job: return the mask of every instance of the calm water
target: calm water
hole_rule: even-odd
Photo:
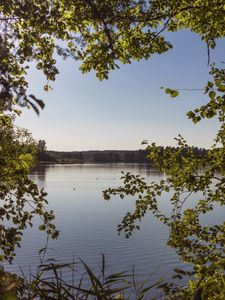
[[[48,192],[49,206],[55,210],[57,227],[60,231],[60,238],[56,241],[50,241],[49,246],[53,250],[49,250],[48,255],[64,262],[69,262],[80,258],[95,268],[100,262],[102,253],[106,255],[107,264],[112,271],[117,271],[131,270],[134,264],[135,272],[142,275],[153,273],[155,278],[168,276],[172,274],[172,269],[181,265],[174,251],[166,246],[168,232],[166,228],[162,225],[149,214],[141,223],[141,230],[135,232],[130,239],[125,239],[123,235],[119,236],[115,230],[125,213],[134,207],[135,198],[127,198],[122,200],[116,196],[108,202],[102,199],[102,191],[109,187],[118,186],[122,183],[120,179],[122,170],[126,172],[130,171],[143,176],[149,181],[156,181],[163,178],[163,174],[151,169],[146,165],[112,164],[84,164],[80,165],[46,165],[40,166],[31,174],[31,178]],[[26,273],[29,268],[33,269],[39,264],[38,251],[45,245],[45,235],[34,228],[25,232],[22,248],[17,250],[17,256],[13,264],[9,269],[19,273],[19,265]],[[168,210],[168,199],[162,199],[162,208]],[[65,273],[68,278],[71,274]]]

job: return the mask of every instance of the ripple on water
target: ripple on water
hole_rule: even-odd
[[[117,165],[86,165],[73,165],[69,166],[63,165],[46,165],[37,171],[33,171],[31,178],[37,182],[40,187],[44,187],[48,193],[49,206],[54,209],[56,214],[56,223],[61,232],[60,238],[56,241],[49,241],[49,247],[53,250],[49,250],[46,255],[46,259],[52,257],[61,261],[71,262],[74,258],[77,262],[80,258],[95,268],[101,262],[101,253],[105,254],[107,263],[112,271],[116,272],[126,270],[131,271],[133,266],[138,274],[147,275],[153,272],[157,278],[171,274],[173,267],[181,267],[181,263],[173,250],[168,248],[166,244],[168,234],[167,229],[148,215],[141,224],[141,230],[134,233],[130,239],[126,239],[122,236],[117,236],[116,227],[126,212],[133,209],[134,205],[134,199],[123,200],[115,198],[108,202],[104,201],[102,197],[102,191],[111,185],[115,186],[121,184],[120,179],[121,175],[119,170],[130,171],[138,173],[150,180],[158,181],[162,178],[160,173],[152,172],[147,166]],[[43,234],[34,229],[25,232],[22,248],[18,250],[16,258],[12,266],[7,266],[7,269],[15,272],[19,272],[19,265],[28,273],[30,268],[34,271],[40,262],[38,251],[45,246],[45,238]],[[67,270],[64,272],[66,280],[71,280],[71,271]],[[165,199],[163,206],[167,207],[167,199]]]

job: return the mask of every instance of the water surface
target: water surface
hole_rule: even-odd
[[[117,271],[131,270],[134,264],[135,272],[142,275],[153,273],[155,278],[170,276],[173,268],[182,266],[173,249],[168,248],[166,244],[168,233],[167,228],[149,214],[145,218],[141,223],[141,230],[134,232],[131,238],[125,239],[123,235],[119,236],[116,229],[126,212],[134,208],[135,198],[130,197],[122,200],[117,196],[108,201],[103,200],[102,190],[122,184],[121,178],[121,171],[139,174],[149,181],[155,181],[165,178],[163,174],[151,168],[147,165],[123,164],[95,164],[61,165],[40,165],[32,172],[31,177],[40,187],[44,187],[48,194],[49,206],[55,210],[56,218],[55,222],[60,232],[58,240],[49,242],[49,250],[48,255],[64,262],[69,262],[80,258],[93,267],[100,263],[102,253],[106,255],[107,264],[112,271]],[[18,249],[16,258],[10,269],[19,273],[19,265],[26,272],[30,269],[34,269],[39,263],[38,251],[45,245],[45,235],[33,228],[25,232],[21,250]],[[168,199],[162,199],[161,204],[164,209],[169,209]],[[70,276],[69,272],[66,276]]]

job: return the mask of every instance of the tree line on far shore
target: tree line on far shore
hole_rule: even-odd
[[[101,150],[79,151],[55,151],[47,150],[46,143],[44,140],[39,140],[38,145],[38,151],[37,160],[38,162],[61,163],[141,163],[152,164],[151,160],[147,157],[150,151],[146,150],[141,149],[137,150]],[[193,147],[193,150],[197,156],[201,157],[202,155],[206,154],[207,150],[203,148]],[[163,152],[169,149],[175,149],[175,147],[168,146],[166,147],[161,146],[159,151]],[[185,149],[184,151],[183,155],[185,155]]]

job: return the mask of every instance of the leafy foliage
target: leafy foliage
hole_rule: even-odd
[[[0,271],[0,300],[15,300],[17,299],[16,295],[16,291],[17,279],[16,275],[14,275],[8,272],[5,272],[3,268],[1,266]]]
[[[45,205],[48,203],[46,199],[46,194],[43,189],[39,190],[36,184],[35,184],[29,179],[28,175],[30,168],[33,164],[36,151],[36,144],[27,131],[19,128],[14,128],[12,115],[0,114],[0,163],[1,167],[0,172],[0,199],[1,203],[0,212],[0,218],[1,222],[0,227],[0,248],[1,250],[0,261],[6,260],[11,262],[15,253],[15,248],[20,246],[20,242],[24,231],[28,226],[32,226],[32,220],[35,215],[40,216],[42,223],[39,228],[45,231],[52,237],[57,237],[58,233],[52,221],[54,218],[54,212],[45,210]]]
[[[107,78],[109,71],[119,67],[118,62],[125,64],[130,63],[134,60],[147,59],[153,54],[160,54],[172,48],[171,43],[162,35],[166,31],[175,31],[183,29],[189,29],[199,35],[207,44],[209,48],[214,48],[216,44],[216,39],[224,37],[225,27],[225,9],[223,1],[213,0],[182,0],[178,2],[173,0],[156,0],[152,1],[134,0],[80,0],[76,1],[68,0],[40,1],[20,0],[6,1],[0,0],[0,7],[0,77],[1,89],[0,93],[1,103],[1,110],[9,109],[14,102],[24,105],[31,105],[38,113],[39,107],[43,108],[44,103],[33,95],[27,95],[28,82],[25,77],[31,61],[35,62],[36,68],[45,74],[48,83],[43,87],[46,91],[50,89],[49,81],[55,80],[58,71],[55,58],[56,53],[64,58],[71,57],[82,62],[81,71],[85,73],[95,69],[97,77],[101,80]],[[176,90],[172,93],[176,97]]]
[[[206,43],[209,49],[215,47],[217,38],[225,38],[225,8],[224,1],[214,0],[156,0],[152,1],[136,0],[52,0],[46,1],[18,0],[6,1],[0,0],[0,112],[12,109],[14,103],[31,106],[39,113],[39,109],[44,107],[44,102],[33,95],[27,95],[28,84],[26,74],[32,61],[36,63],[36,68],[45,74],[48,83],[43,87],[46,91],[50,88],[49,81],[55,80],[58,71],[55,58],[56,53],[65,58],[70,57],[82,61],[81,71],[85,73],[94,69],[99,80],[108,78],[109,71],[119,67],[118,63],[130,63],[134,60],[147,59],[154,54],[160,54],[172,48],[171,44],[163,35],[166,30],[172,32],[187,28],[199,35]],[[128,173],[123,176],[124,185],[116,189],[110,189],[103,194],[107,199],[113,194],[138,196],[135,211],[126,215],[118,229],[125,232],[128,237],[137,226],[135,222],[143,217],[149,210],[170,228],[169,245],[176,249],[182,260],[193,265],[194,278],[190,279],[188,287],[182,290],[179,295],[185,294],[186,299],[223,299],[221,293],[224,288],[224,248],[225,224],[205,227],[201,222],[201,216],[213,210],[216,205],[224,206],[225,182],[224,178],[225,154],[224,148],[225,138],[225,77],[224,68],[220,69],[213,65],[211,71],[213,80],[207,83],[205,91],[209,98],[206,104],[186,114],[195,124],[205,118],[219,118],[220,128],[215,138],[215,145],[200,158],[180,135],[177,140],[178,144],[177,149],[168,149],[164,152],[154,144],[148,146],[149,156],[158,168],[167,174],[167,179],[157,183],[148,184],[141,178]],[[0,240],[3,252],[1,259],[5,258],[11,260],[15,245],[19,245],[22,232],[29,224],[34,214],[39,214],[43,219],[44,223],[40,228],[55,236],[56,232],[52,223],[53,213],[44,211],[45,195],[44,191],[38,191],[37,186],[29,180],[27,174],[33,159],[32,142],[26,132],[15,133],[9,116],[1,115],[0,140],[1,180],[0,197],[4,202],[0,212],[2,221],[8,220],[14,225],[0,225],[1,235]],[[172,215],[166,215],[158,209],[158,198],[162,195],[170,192],[174,194],[169,198],[172,205]],[[195,197],[194,207],[183,208],[191,194]],[[166,89],[166,93],[170,94],[174,98],[178,96],[178,90]],[[24,205],[35,205],[29,212]],[[25,137],[25,142],[20,140]]]
[[[193,298],[193,291],[200,295],[198,299],[223,299],[224,284],[225,258],[224,254],[225,244],[225,223],[206,226],[202,220],[202,216],[212,212],[215,207],[225,206],[225,97],[224,92],[225,74],[223,69],[212,67],[211,73],[214,80],[206,85],[205,92],[209,98],[208,103],[186,114],[194,123],[198,123],[201,119],[217,117],[221,125],[212,148],[199,155],[187,143],[180,134],[176,139],[178,144],[177,148],[167,148],[163,150],[154,143],[146,147],[149,151],[148,157],[154,164],[156,168],[164,172],[168,176],[164,181],[148,183],[138,175],[124,174],[122,186],[104,191],[104,197],[108,200],[113,195],[119,194],[122,199],[127,195],[137,196],[135,210],[126,214],[118,228],[119,232],[124,231],[126,238],[130,236],[134,229],[139,229],[139,225],[136,225],[136,221],[141,220],[149,211],[162,222],[169,227],[169,233],[168,245],[175,249],[181,260],[192,265],[195,279],[190,279],[188,287],[182,293]],[[160,210],[158,203],[162,195],[167,195],[166,198],[170,199],[171,211],[166,214]],[[190,197],[194,198],[194,204],[186,205]],[[173,96],[170,91],[165,91]]]

